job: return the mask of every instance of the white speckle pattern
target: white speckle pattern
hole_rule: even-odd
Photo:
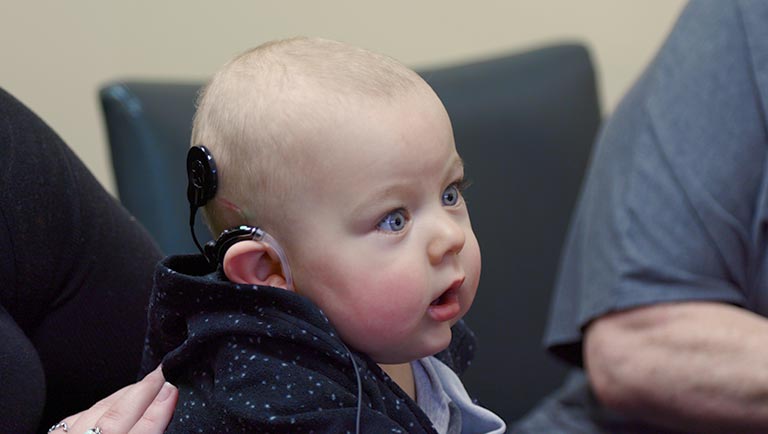
[[[283,290],[228,283],[220,280],[218,274],[194,277],[179,273],[160,280],[188,279],[183,283],[155,293],[150,303],[150,332],[147,337],[144,357],[159,363],[162,356],[165,368],[177,379],[180,392],[179,403],[168,432],[233,432],[312,433],[320,426],[331,427],[334,433],[351,433],[357,406],[357,383],[347,352],[324,314],[304,298]],[[365,356],[356,358],[360,377],[363,384],[363,420],[388,418],[393,422],[383,432],[431,432],[415,404]]]

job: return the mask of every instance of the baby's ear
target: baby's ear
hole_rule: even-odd
[[[223,263],[224,272],[228,279],[235,283],[264,285],[288,289],[285,277],[283,275],[279,258],[272,248],[264,243],[252,240],[236,242],[226,252]]]

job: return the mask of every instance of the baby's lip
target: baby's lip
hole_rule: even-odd
[[[462,276],[454,281],[449,288],[444,291],[440,296],[433,300],[428,309],[428,313],[433,320],[440,322],[448,321],[454,319],[460,312],[460,308],[458,292],[466,277]]]

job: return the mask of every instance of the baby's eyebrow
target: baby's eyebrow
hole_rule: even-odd
[[[453,159],[453,163],[449,166],[449,173],[459,172],[464,173],[465,166],[464,161],[458,154],[456,154]]]
[[[407,191],[408,185],[404,183],[392,184],[386,188],[377,191],[369,195],[362,200],[356,203],[352,210],[352,215],[365,215],[365,211],[374,204],[376,204],[386,199],[387,197],[396,196],[401,192]]]
[[[454,166],[453,164],[454,168],[460,169],[463,171],[465,166],[463,158],[461,158],[458,154],[455,159]]]
[[[368,207],[385,199],[390,196],[394,196],[406,191],[408,191],[409,185],[403,182],[404,183],[395,183],[383,189],[377,191],[368,196],[363,200],[357,203],[353,208],[353,215],[360,215]],[[447,174],[452,174],[456,172],[464,173],[464,160],[456,153],[451,164],[447,166]]]

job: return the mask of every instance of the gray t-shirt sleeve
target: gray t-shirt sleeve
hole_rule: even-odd
[[[762,217],[765,213],[766,103],[768,64],[768,2],[722,2],[713,0],[693,2],[687,7],[656,58],[627,95],[601,132],[565,247],[545,340],[547,348],[574,363],[581,364],[582,328],[592,320],[608,312],[656,303],[690,300],[713,300],[752,308],[755,302],[754,281],[764,248]]]

